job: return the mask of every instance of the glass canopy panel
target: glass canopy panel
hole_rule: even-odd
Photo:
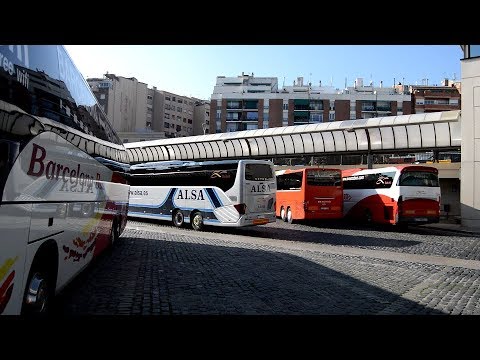
[[[421,138],[420,129],[418,125],[407,125],[406,128],[407,128],[409,148],[420,148],[421,146]]]
[[[393,126],[393,131],[395,139],[395,149],[407,149],[408,147],[408,140],[406,128],[405,126],[395,126],[394,128]]]
[[[285,145],[285,154],[293,154],[295,153],[294,144],[292,139],[290,135],[283,135],[282,137],[284,145]]]
[[[441,147],[446,146],[450,146],[450,137],[449,124],[447,123],[440,123],[433,125],[435,126],[436,140],[436,146]]]
[[[430,147],[435,147],[435,135],[434,128],[433,124],[422,124],[420,125],[422,140],[422,147],[427,147],[432,148]]]
[[[276,154],[278,155],[285,154],[285,146],[284,144],[281,136],[273,136],[273,139],[275,143],[276,150]]]

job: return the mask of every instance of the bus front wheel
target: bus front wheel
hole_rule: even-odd
[[[182,227],[184,223],[184,217],[183,213],[179,210],[176,210],[173,215],[173,224],[177,227]]]
[[[287,220],[285,208],[282,205],[280,212],[280,216],[283,221],[286,222]]]
[[[194,230],[200,231],[203,229],[204,225],[203,218],[202,214],[198,211],[196,211],[192,216],[191,225]]]

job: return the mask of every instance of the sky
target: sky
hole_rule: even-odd
[[[82,45],[66,45],[65,47],[79,70],[85,78],[94,77],[101,78],[106,72],[125,77],[135,77],[138,81],[147,83],[149,88],[156,86],[158,90],[163,90],[178,94],[207,100],[211,97],[217,76],[236,77],[243,73],[260,77],[278,77],[279,88],[292,85],[298,77],[304,77],[304,84],[311,82],[313,86],[318,86],[320,80],[323,86],[331,86],[342,89],[346,86],[353,86],[355,78],[362,78],[365,85],[373,81],[375,86],[379,86],[381,79],[384,86],[392,86],[394,81],[409,85],[422,84],[422,79],[428,79],[428,85],[439,84],[445,78],[461,80],[460,59],[464,56],[459,45],[286,45]]]

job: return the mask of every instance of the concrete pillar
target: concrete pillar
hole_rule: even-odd
[[[461,60],[462,82],[461,125],[461,185],[460,194],[462,225],[471,228],[480,229],[480,120],[480,59],[475,58]]]

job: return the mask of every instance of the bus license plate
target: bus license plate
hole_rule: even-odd
[[[429,219],[425,218],[414,218],[414,221],[423,222],[425,222]]]
[[[268,223],[268,219],[253,219],[253,224],[255,225],[266,224]]]

